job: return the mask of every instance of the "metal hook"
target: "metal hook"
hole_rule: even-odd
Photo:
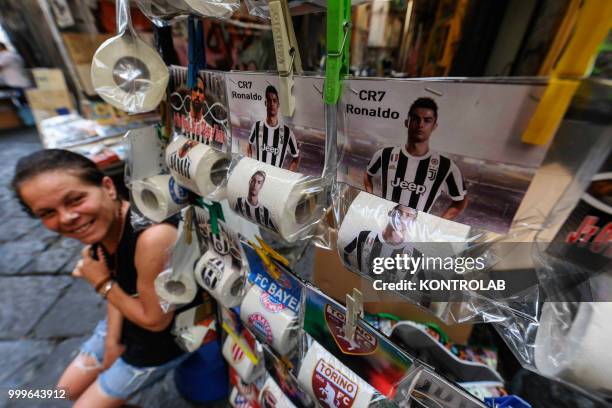
[[[342,56],[346,43],[346,41],[348,36],[349,28],[351,27],[351,23],[349,22],[345,22],[343,26],[344,30],[344,34],[342,43],[339,51],[338,52],[330,53],[328,51],[327,56],[330,57],[338,57]]]

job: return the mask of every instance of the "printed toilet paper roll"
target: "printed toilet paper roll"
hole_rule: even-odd
[[[259,397],[259,401],[262,408],[295,408],[295,406],[290,399],[286,396],[278,385],[272,377],[268,377],[260,393]]]
[[[134,204],[143,215],[153,221],[157,222],[161,222],[170,216],[178,212],[187,205],[188,196],[188,192],[177,184],[173,178],[169,175],[157,175],[144,180],[136,180],[132,182],[132,196]]]
[[[321,179],[309,178],[301,174],[279,168],[248,158],[242,158],[232,170],[228,178],[227,195],[230,207],[243,216],[262,226],[279,233],[286,241],[293,242],[314,229],[315,223],[320,214],[321,204],[323,200],[323,185]]]
[[[228,308],[234,307],[240,304],[243,292],[243,288],[245,280],[243,274],[237,268],[233,267],[231,255],[221,255],[213,250],[208,250],[198,261],[195,267],[195,279],[198,285],[209,292],[219,303]]]
[[[256,380],[265,370],[265,365],[262,358],[259,359],[258,364],[254,364],[247,356],[245,352],[233,338],[232,336],[228,336],[225,341],[223,346],[222,353],[228,363],[238,374],[245,383],[249,384]]]
[[[192,352],[198,349],[202,344],[210,330],[216,330],[216,324],[212,317],[206,315],[208,307],[200,305],[188,309],[176,315],[173,330],[175,337],[175,341],[187,351]]]
[[[536,368],[544,375],[562,379],[590,390],[597,390],[608,393],[612,392],[612,354],[609,348],[609,342],[612,337],[612,325],[609,320],[612,315],[612,302],[582,302],[574,304],[552,303],[545,303],[543,307],[534,347],[534,356]],[[572,321],[566,317],[572,313],[565,305],[577,305],[577,310]]]
[[[370,270],[367,260],[371,255],[376,256],[389,257],[399,253],[406,253],[411,257],[414,250],[425,255],[439,257],[454,256],[461,250],[468,238],[470,227],[466,225],[444,219],[408,208],[365,192],[360,192],[352,202],[343,220],[338,233],[337,245],[340,256],[344,259],[349,258],[351,265],[367,274]],[[373,246],[378,246],[379,250],[373,252]]]
[[[230,163],[230,156],[209,146],[179,135],[166,149],[166,162],[170,170],[171,174],[181,186],[190,190],[199,196],[206,197],[219,201],[225,198],[225,181]]]
[[[323,408],[367,408],[377,391],[364,381],[316,342],[313,342],[301,364],[298,376],[298,382]]]
[[[192,274],[178,274],[175,276],[172,269],[167,269],[158,275],[154,281],[154,285],[157,295],[161,300],[170,304],[186,304],[191,302],[195,297],[197,293],[197,286],[193,278]]]
[[[240,312],[240,318],[249,328],[268,344],[272,346],[279,354],[286,355],[293,351],[298,339],[299,327],[297,314],[273,298],[269,293],[264,291],[258,285],[253,285],[248,291],[241,303]]]

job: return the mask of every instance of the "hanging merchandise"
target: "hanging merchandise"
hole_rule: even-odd
[[[289,362],[285,358],[279,357],[268,347],[264,345],[264,352],[266,369],[270,378],[278,385],[281,391],[287,399],[291,401],[295,406],[303,408],[311,408],[315,406],[314,402],[307,392],[302,389],[290,367],[293,367],[293,364]]]
[[[197,261],[195,268],[195,279],[199,286],[206,290],[222,305],[229,308],[239,305],[244,295],[244,290],[245,278],[242,272],[235,264],[231,255],[221,255],[214,250],[210,249]]]
[[[200,196],[219,201],[225,198],[225,185],[227,172],[231,161],[230,156],[211,147],[193,140],[178,135],[168,146],[166,150],[166,162],[172,176],[181,186]]]
[[[266,381],[260,393],[259,401],[261,406],[265,408],[271,407],[280,408],[296,408],[289,398],[286,396],[271,376]]]
[[[350,408],[366,408],[372,403],[382,398],[373,387],[361,378],[316,342],[313,342],[301,363],[299,370],[298,381],[320,405],[327,408],[337,407]]]
[[[230,393],[229,399],[229,403],[231,407],[236,408],[259,408],[248,399],[239,391],[237,387],[233,387]]]
[[[240,336],[233,332],[226,337],[223,347],[222,354],[231,367],[236,371],[242,381],[248,384],[253,382],[265,372],[265,364],[261,352],[261,346],[257,344],[256,340],[247,332],[243,330],[243,335]]]
[[[124,180],[126,187],[131,188],[132,180],[143,180],[158,175],[166,173],[168,169],[164,160],[164,150],[167,143],[161,136],[157,126],[155,125],[128,131],[126,135],[128,153],[125,161],[124,176]]]
[[[208,304],[201,304],[201,305],[190,308],[177,314],[172,331],[176,341],[183,349],[189,352],[193,352],[199,348],[204,344],[208,342],[216,339],[216,324],[214,316],[211,312],[211,306]]]
[[[186,18],[193,13],[203,17],[212,17],[222,19],[230,18],[234,12],[240,8],[240,4],[239,0],[136,0],[137,5],[144,15],[152,21],[157,26],[164,26],[175,23]]]
[[[227,185],[227,194],[230,207],[244,217],[267,229],[276,233],[286,241],[293,242],[310,237],[314,234],[316,225],[322,218],[324,214],[325,194],[325,187],[322,180],[283,169],[251,159],[245,157],[237,160],[230,170]]]
[[[231,148],[230,132],[229,128],[225,78],[224,73],[209,71],[199,71],[193,79],[194,83],[192,87],[188,87],[189,70],[183,67],[171,66],[170,71],[170,85],[168,91],[169,104],[172,110],[172,119],[174,131],[188,138],[213,147],[224,152],[229,152]]]
[[[130,113],[141,113],[153,110],[158,106],[166,90],[169,75],[167,67],[155,49],[140,39],[131,24],[128,0],[118,0],[117,5],[117,19],[118,35],[104,42],[98,49],[93,57],[91,71],[92,84],[97,93],[108,103],[115,107]]]
[[[161,273],[155,280],[155,289],[162,304],[162,309],[166,310],[172,305],[188,304],[195,298],[198,290],[194,275],[194,266],[199,258],[200,252],[198,242],[192,229],[190,216],[186,216],[184,222],[179,225],[179,231],[178,238],[172,252],[171,268]],[[187,213],[194,210],[191,208],[187,208]]]
[[[288,308],[271,294],[262,290],[259,286],[253,285],[247,292],[241,304],[240,313],[242,322],[257,336],[273,347],[280,355],[287,355],[296,351],[295,347],[297,343],[299,331],[299,322],[298,317],[295,312]]]
[[[142,180],[136,180],[132,181],[131,200],[142,215],[151,220],[158,223],[163,221],[177,213],[188,204],[188,191],[184,189],[169,175],[158,175]]]

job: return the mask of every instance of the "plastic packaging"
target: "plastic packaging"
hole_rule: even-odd
[[[132,182],[132,188],[131,193],[132,201],[142,215],[151,220],[158,223],[177,213],[183,208],[187,206],[189,196],[187,191],[178,185],[172,176],[168,175],[158,175],[142,180],[136,180]]]
[[[206,342],[215,338],[215,333],[217,328],[214,316],[211,312],[211,306],[205,303],[185,310],[177,314],[172,332],[175,336],[175,339],[182,348],[188,352],[192,352],[196,350]]]
[[[168,68],[155,49],[139,38],[131,24],[128,0],[117,0],[117,21],[118,35],[109,39],[100,45],[93,57],[91,69],[91,76],[93,87],[102,99],[113,106],[129,113],[141,113],[150,111],[156,108],[164,96],[168,82],[169,76]]]
[[[228,254],[222,255],[210,248],[197,262],[195,268],[195,279],[199,286],[206,290],[222,305],[226,307],[234,307],[239,305],[244,295],[244,287],[246,279],[243,272],[234,262],[232,256]]]
[[[204,198],[217,201],[224,199],[226,194],[226,178],[231,160],[229,155],[221,152],[211,147],[178,135],[168,146],[165,153],[166,161],[171,174],[181,186]]]
[[[222,19],[229,18],[240,6],[239,0],[175,0],[171,1],[165,0],[136,0],[138,6],[145,16],[151,20],[155,25],[160,26],[170,25],[188,17],[191,13],[204,17],[213,17]]]
[[[141,180],[158,175],[169,173],[164,160],[164,152],[167,142],[162,136],[157,125],[131,130],[125,136],[128,152],[125,163],[125,170],[124,179],[126,187],[131,188],[132,184],[132,180]]]
[[[222,351],[223,356],[231,367],[236,371],[242,381],[248,384],[252,383],[265,373],[265,363],[263,357],[263,351],[256,341],[256,340],[249,338],[246,332],[247,338],[243,335],[238,337],[229,334],[225,339]]]
[[[310,238],[315,234],[317,225],[322,219],[325,213],[326,197],[326,188],[324,179],[307,176],[244,157],[234,160],[228,176],[227,193],[229,204],[237,213],[262,227],[274,232],[285,241],[293,242]]]

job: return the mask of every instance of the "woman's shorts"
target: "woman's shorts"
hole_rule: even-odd
[[[117,359],[110,368],[100,374],[97,380],[99,385],[103,392],[109,396],[114,398],[127,400],[130,396],[152,385],[163,378],[167,373],[176,367],[190,355],[187,353],[160,366],[146,367],[135,367],[127,363],[121,358]],[[93,334],[81,347],[79,351],[81,355],[87,355],[93,357],[96,361],[96,366],[90,368],[99,368],[102,363],[104,355],[106,332],[107,328],[106,320],[101,320],[96,327]]]

